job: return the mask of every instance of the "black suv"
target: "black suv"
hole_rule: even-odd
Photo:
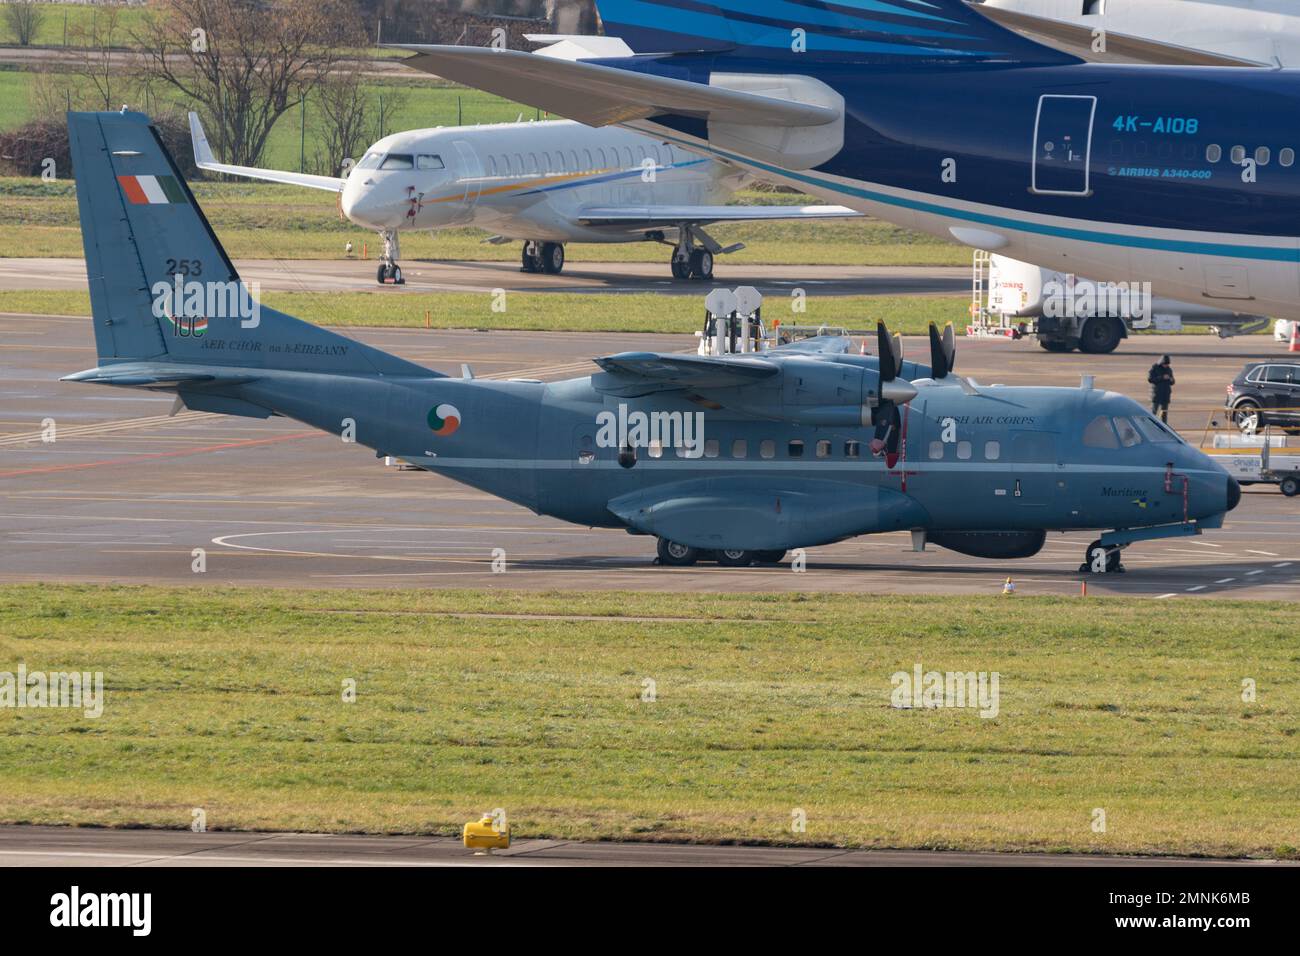
[[[1227,389],[1227,406],[1234,411],[1234,421],[1244,432],[1260,429],[1267,425],[1280,426],[1292,433],[1300,429],[1300,359],[1248,363]]]

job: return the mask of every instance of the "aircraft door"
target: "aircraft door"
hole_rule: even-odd
[[[453,142],[456,149],[459,169],[458,184],[464,189],[463,202],[467,212],[473,207],[479,196],[483,174],[483,168],[478,156],[469,143],[463,140],[457,140]]]
[[[1012,504],[1020,511],[1046,511],[1056,502],[1060,469],[1058,448],[1059,436],[1056,432],[1021,430],[1011,432],[1009,463],[1010,487],[1008,491]]]
[[[1097,100],[1095,96],[1068,95],[1042,95],[1039,100],[1034,133],[1034,153],[1031,177],[1031,191],[1038,194],[1076,196],[1085,196],[1090,194],[1089,167],[1093,123]]]

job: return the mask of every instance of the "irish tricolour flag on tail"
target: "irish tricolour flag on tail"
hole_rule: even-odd
[[[174,176],[167,175],[119,175],[117,179],[128,199],[134,204],[183,204],[187,202],[184,191]]]

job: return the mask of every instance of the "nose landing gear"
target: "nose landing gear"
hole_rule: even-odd
[[[383,245],[383,251],[377,273],[377,282],[382,285],[390,282],[395,285],[405,284],[401,269],[397,262],[400,255],[400,246],[397,230],[393,229],[379,231]]]

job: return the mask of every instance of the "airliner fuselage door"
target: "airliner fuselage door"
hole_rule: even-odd
[[[1084,196],[1090,193],[1089,170],[1092,132],[1097,100],[1095,96],[1069,95],[1043,95],[1039,101],[1035,127],[1031,190],[1038,194]]]

